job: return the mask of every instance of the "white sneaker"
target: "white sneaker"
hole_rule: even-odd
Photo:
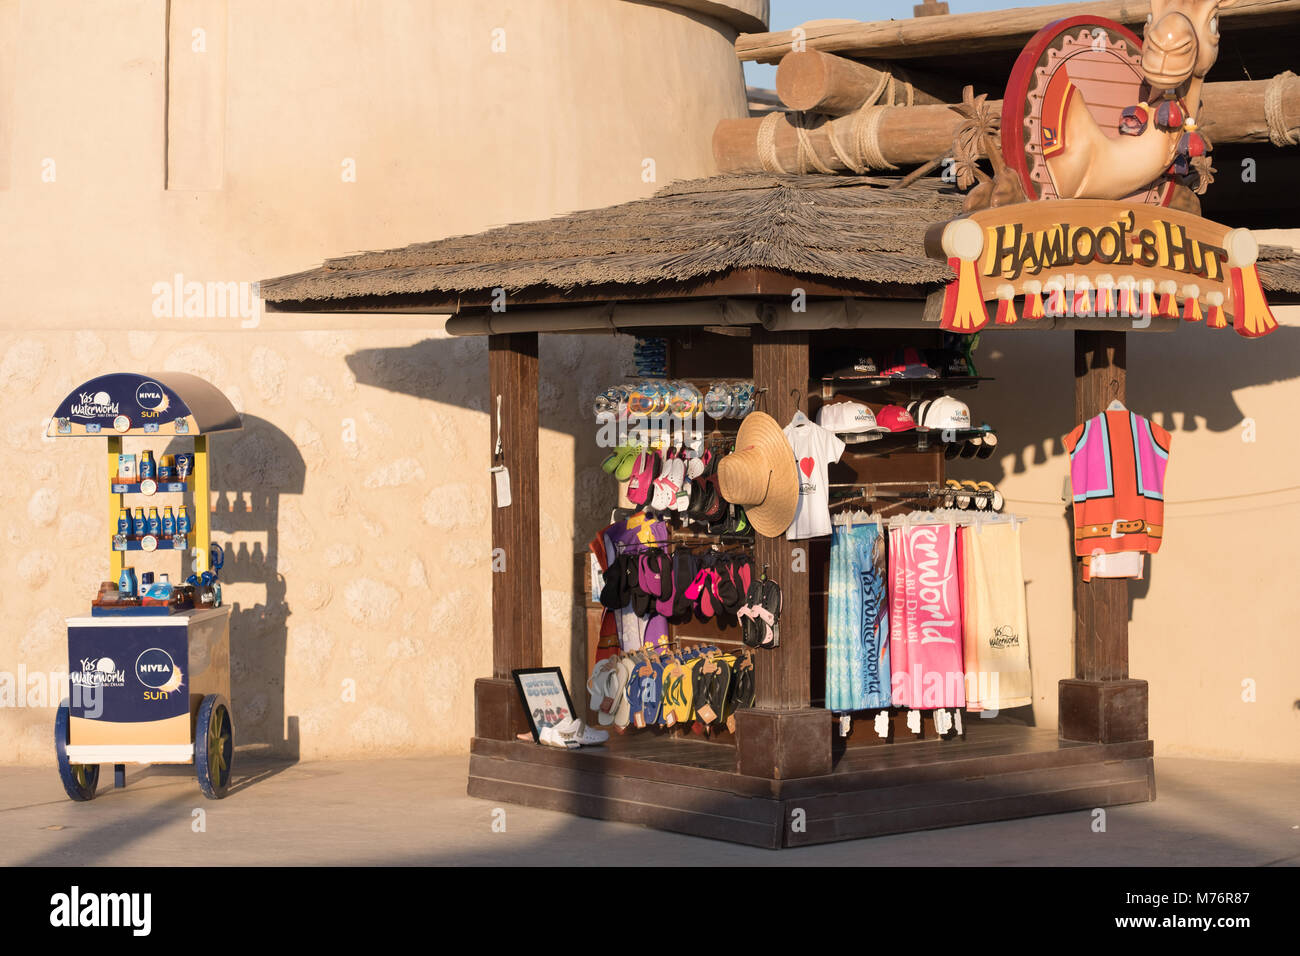
[[[549,726],[541,729],[538,736],[538,743],[545,746],[555,747],[561,749],[573,749],[581,745],[576,741],[570,741],[557,732],[557,726]]]
[[[571,717],[546,730],[553,730],[557,738],[563,741],[568,746],[591,746],[605,743],[609,738],[609,732],[589,729],[581,720]]]

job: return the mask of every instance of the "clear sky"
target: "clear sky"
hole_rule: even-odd
[[[913,8],[919,0],[771,0],[770,29],[774,31],[787,30],[809,20],[826,19],[850,19],[866,21],[911,18]],[[948,0],[950,13],[954,14],[1030,6],[1041,6],[1062,0]],[[775,66],[748,62],[743,65],[748,85],[769,89],[775,86]]]

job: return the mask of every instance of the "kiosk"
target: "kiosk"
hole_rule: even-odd
[[[242,428],[240,417],[224,394],[207,382],[189,374],[112,373],[82,383],[59,404],[46,433],[53,438],[85,437],[106,439],[108,510],[111,530],[110,573],[85,615],[67,618],[70,692],[56,715],[55,744],[61,781],[72,800],[91,800],[97,789],[100,764],[114,764],[116,786],[125,786],[125,764],[194,764],[201,791],[209,798],[222,798],[229,788],[234,735],[230,712],[229,607],[222,604],[219,575],[224,553],[211,543],[209,497],[209,434]],[[128,566],[128,561],[140,562],[160,577],[150,590],[140,585],[146,571]],[[136,446],[136,454],[124,451],[127,438]],[[178,451],[192,442],[192,455]]]

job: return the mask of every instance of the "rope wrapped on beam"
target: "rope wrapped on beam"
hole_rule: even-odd
[[[1300,126],[1288,127],[1285,120],[1283,105],[1284,88],[1288,81],[1296,78],[1296,74],[1289,70],[1272,77],[1265,90],[1264,101],[1265,116],[1271,143],[1278,148],[1300,145]]]
[[[900,101],[899,83],[892,74],[883,72],[879,84],[854,115],[847,147],[836,137],[833,124],[826,127],[829,143],[836,156],[847,168],[860,175],[876,170],[898,170],[897,166],[889,162],[883,154],[879,138],[880,125],[885,111],[896,107],[914,105],[915,91],[911,83],[903,81]],[[836,172],[819,157],[808,132],[827,123],[826,117],[799,111],[787,113],[775,112],[764,117],[758,130],[757,143],[759,158],[765,171],[786,174],[791,173],[780,163],[776,148],[776,127],[784,120],[788,120],[795,130],[798,144],[795,174],[807,174],[811,169],[828,174]]]

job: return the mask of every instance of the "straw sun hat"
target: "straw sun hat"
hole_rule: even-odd
[[[722,459],[718,466],[719,491],[727,501],[744,507],[746,515],[757,532],[767,537],[775,537],[784,533],[795,517],[799,491],[798,475],[792,448],[776,420],[762,412],[752,412],[744,418],[737,433],[736,451]]]

